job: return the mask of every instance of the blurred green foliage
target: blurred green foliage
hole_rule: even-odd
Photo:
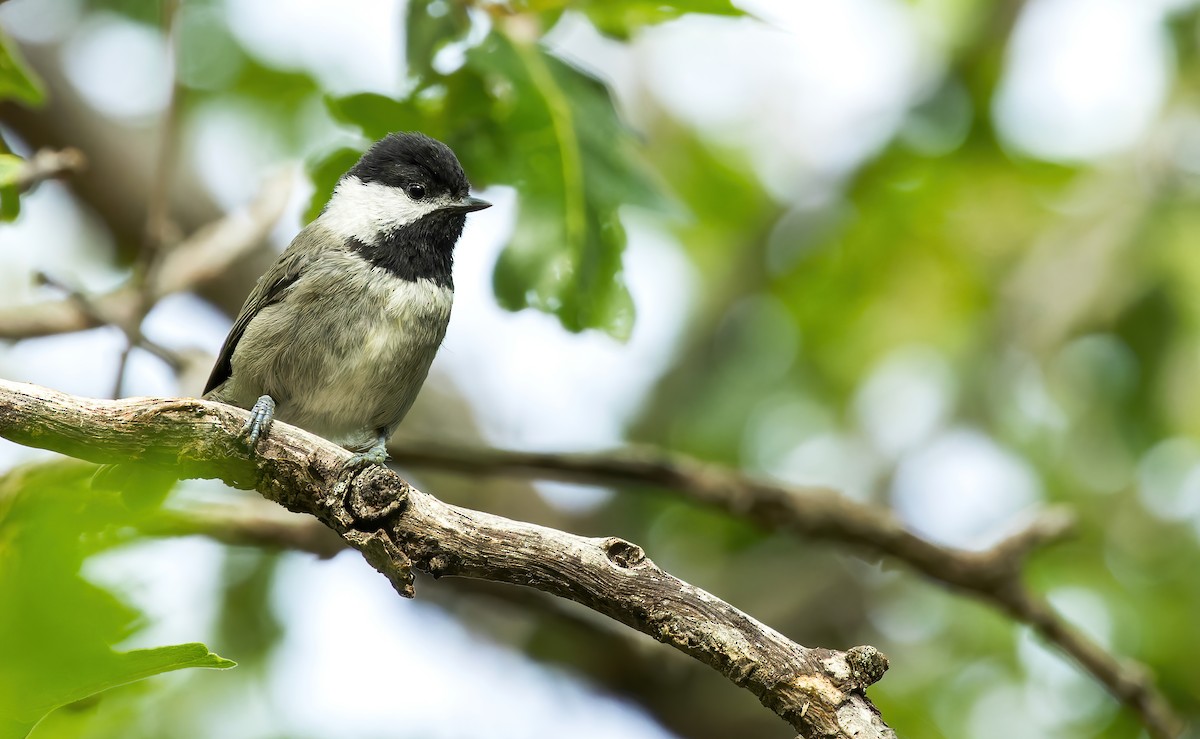
[[[32,72],[11,40],[4,34],[0,32],[0,100],[15,100],[31,105],[41,104],[45,94],[42,84],[36,74]]]
[[[0,101],[13,100],[29,105],[39,105],[43,100],[45,95],[42,83],[25,62],[13,42],[0,30]],[[20,203],[17,182],[22,160],[8,153],[0,153],[0,221],[12,221],[20,214]],[[0,151],[8,152],[7,144],[0,138]]]
[[[103,497],[89,488],[91,470],[85,465],[74,464],[19,468],[0,478],[0,604],[0,714],[0,736],[23,737],[48,713],[64,705],[81,701],[108,689],[165,672],[192,667],[227,668],[235,665],[196,643],[127,651],[116,651],[113,646],[133,635],[140,623],[140,614],[108,591],[85,580],[80,571],[86,557],[110,547],[119,529],[136,524],[136,519],[150,514],[132,514],[119,499]]]
[[[649,25],[677,18],[687,13],[699,13],[719,15],[736,15],[742,13],[728,0],[686,0],[671,2],[660,2],[656,0],[621,0],[614,2],[603,0],[517,0],[511,4],[514,11],[538,16],[541,23],[548,28],[567,10],[580,12],[600,31],[615,38],[627,40],[636,32]]]

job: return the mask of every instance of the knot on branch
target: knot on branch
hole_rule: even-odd
[[[826,651],[827,657],[821,660],[821,664],[829,681],[830,687],[834,686],[844,693],[861,692],[867,687],[881,679],[889,666],[889,660],[882,652],[873,646],[862,645],[851,648],[845,652]]]
[[[631,569],[642,565],[647,559],[643,549],[638,546],[614,536],[604,540],[602,547],[608,560],[618,567],[625,569]]]
[[[389,470],[379,467],[369,467],[351,479],[349,494],[346,504],[353,519],[352,525],[356,528],[376,528],[378,523],[391,519],[403,512],[408,502],[408,486]]]
[[[849,649],[846,653],[846,661],[851,673],[851,679],[860,690],[879,681],[889,667],[889,661],[886,655],[873,646],[867,645],[861,645]]]

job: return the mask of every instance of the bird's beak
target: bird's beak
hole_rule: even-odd
[[[477,211],[491,207],[492,203],[472,196],[469,196],[447,206],[442,210],[465,213]]]

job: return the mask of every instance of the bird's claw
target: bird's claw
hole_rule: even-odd
[[[360,470],[375,465],[385,465],[387,458],[386,446],[378,443],[366,452],[358,453],[353,456],[344,463],[343,468],[346,471]]]
[[[242,433],[247,435],[247,441],[252,451],[258,440],[267,434],[273,421],[276,404],[272,397],[268,395],[261,395],[250,410],[250,417],[242,429]]]

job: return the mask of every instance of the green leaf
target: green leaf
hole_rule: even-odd
[[[401,102],[389,97],[375,93],[362,93],[339,98],[327,98],[326,103],[332,117],[337,121],[358,127],[368,139],[377,140],[392,132],[422,128],[423,120],[418,106],[410,102]]]
[[[113,652],[105,665],[91,664],[79,672],[72,671],[72,665],[61,665],[60,680],[49,689],[31,690],[22,685],[14,686],[10,694],[14,700],[6,705],[6,700],[0,697],[0,731],[4,737],[10,729],[14,729],[12,736],[22,736],[28,733],[41,718],[55,709],[87,698],[112,688],[171,671],[188,668],[229,669],[237,664],[213,653],[202,643],[190,643],[121,653]]]
[[[461,41],[471,28],[466,4],[444,0],[411,0],[408,4],[405,26],[406,61],[409,75],[419,79],[426,79],[434,75],[433,62],[439,51],[453,43]]]
[[[12,99],[31,105],[37,105],[43,102],[44,98],[43,86],[40,80],[29,68],[16,46],[6,35],[0,32],[0,100]]]
[[[622,339],[632,330],[633,306],[621,275],[621,257],[626,241],[617,211],[623,204],[662,205],[637,156],[633,139],[619,122],[608,90],[595,79],[547,54],[540,46],[516,42],[495,33],[468,56],[468,65],[485,79],[488,89],[500,91],[493,109],[493,124],[502,129],[507,154],[505,166],[519,192],[519,215],[512,240],[496,267],[493,283],[500,303],[511,310],[532,306],[555,313],[569,331],[598,327]]]
[[[13,222],[20,214],[20,194],[17,186],[0,187],[0,221],[5,222]]]
[[[664,2],[656,0],[518,0],[513,3],[516,9],[549,15],[552,19],[565,10],[576,10],[583,13],[601,32],[616,38],[625,39],[642,27],[674,19],[689,13],[697,13],[732,16],[744,13],[727,0],[676,0],[672,2]]]
[[[191,667],[227,668],[234,664],[210,652],[203,644],[187,644],[124,652],[113,650],[113,645],[129,637],[141,622],[141,614],[79,575],[86,554],[104,549],[121,538],[116,535],[150,512],[131,512],[116,495],[105,495],[89,488],[90,469],[83,465],[55,465],[19,469],[0,480],[0,602],[5,606],[0,611],[0,737],[23,736],[49,712],[114,687],[168,671]]]
[[[0,221],[12,222],[19,215],[20,209],[19,190],[17,186],[24,164],[24,160],[12,154],[0,154]]]
[[[87,0],[88,10],[92,12],[107,12],[122,16],[128,20],[157,28],[162,27],[163,3],[153,2],[149,3],[142,0]]]
[[[24,160],[20,157],[10,154],[0,154],[0,187],[8,187],[16,185],[20,177],[24,164]]]

